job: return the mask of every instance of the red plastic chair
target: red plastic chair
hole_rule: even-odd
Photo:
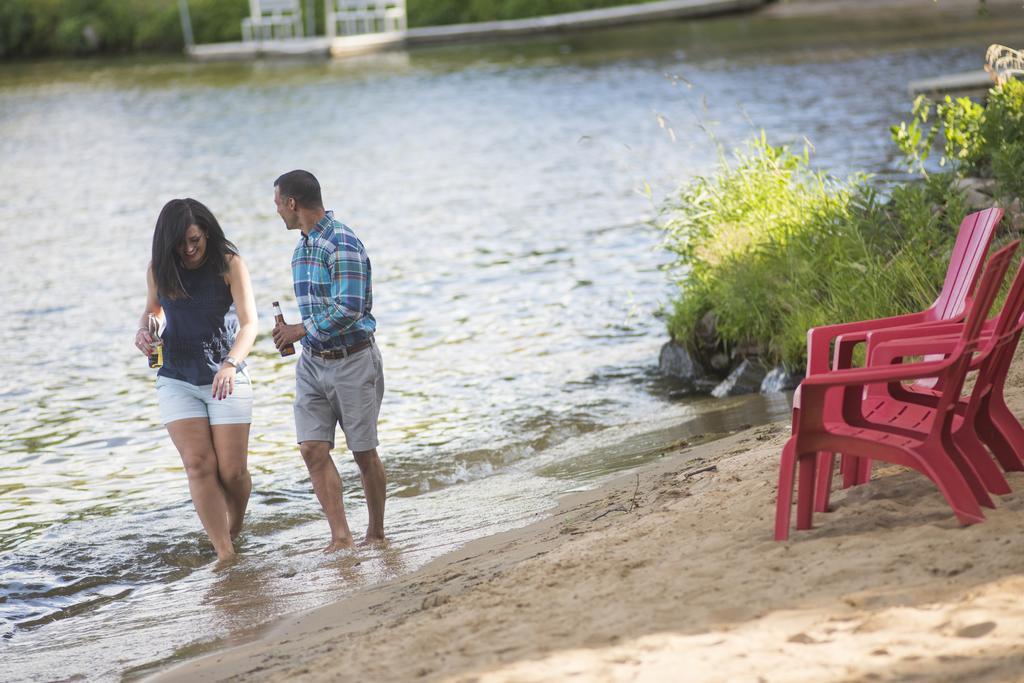
[[[877,367],[841,369],[807,377],[801,384],[794,399],[793,433],[783,449],[781,457],[775,527],[775,540],[788,539],[795,475],[799,466],[797,489],[797,529],[809,529],[812,524],[819,452],[837,452],[904,465],[925,474],[935,483],[962,524],[973,524],[984,520],[979,501],[989,498],[974,469],[959,450],[951,433],[961,390],[973,356],[978,347],[983,324],[1019,242],[1015,242],[992,256],[983,276],[973,305],[952,350],[944,340],[941,347],[932,340],[919,340],[915,355],[947,353],[941,360]],[[877,384],[885,385],[926,378],[940,380],[941,392],[930,418],[913,428],[900,424],[874,423],[868,424],[862,411],[866,387]],[[897,399],[889,399],[888,411],[895,412],[899,408]],[[852,423],[847,418],[853,414],[858,416]]]
[[[808,331],[808,346],[807,377],[834,370],[850,367],[856,346],[865,341],[869,332],[882,329],[949,321],[961,321],[968,307],[969,301],[996,228],[1004,213],[1002,209],[992,208],[966,215],[961,224],[941,291],[934,303],[924,311],[879,319],[846,323],[817,327]],[[818,493],[815,509],[820,512],[826,512],[834,465],[833,453],[820,453]],[[847,456],[842,460],[843,488],[849,487],[859,482],[866,466]],[[830,365],[829,358],[833,341],[836,345]]]
[[[1024,328],[1024,260],[1018,268],[1000,313],[983,326],[979,352],[971,361],[970,369],[979,372],[970,396],[961,397],[956,407],[953,436],[959,448],[969,459],[990,493],[1009,494],[1009,486],[989,455],[986,446],[1005,471],[1024,471],[1024,428],[1006,405],[1003,390],[1005,379]],[[902,357],[918,354],[921,340],[928,340],[933,347],[951,351],[963,326],[955,322],[878,331],[868,334],[868,366],[877,366],[898,362]],[[886,387],[876,386],[869,389],[864,402],[881,405],[889,398],[922,407],[894,419],[906,421],[908,414],[934,409],[939,399],[940,391],[895,383]],[[870,459],[861,459],[865,468],[857,483],[865,483],[870,475]],[[864,415],[870,421],[876,420],[873,415]]]

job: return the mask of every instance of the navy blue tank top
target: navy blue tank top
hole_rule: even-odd
[[[234,309],[230,288],[208,258],[203,265],[194,270],[185,269],[179,264],[178,270],[187,296],[177,300],[158,296],[165,315],[164,344],[164,363],[159,375],[201,386],[210,384],[235,340],[239,325]]]

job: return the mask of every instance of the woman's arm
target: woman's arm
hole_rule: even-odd
[[[242,257],[238,255],[232,255],[229,259],[228,283],[231,291],[239,323],[239,330],[229,355],[240,364],[247,356],[251,350],[256,338],[258,329],[258,319],[254,294],[248,269]]]
[[[235,376],[238,368],[250,352],[256,337],[258,321],[255,300],[248,270],[240,255],[230,255],[228,259],[228,273],[226,277],[232,296],[239,322],[239,330],[228,357],[232,360],[225,359],[213,380],[212,389],[212,396],[219,400],[223,400],[233,393]]]
[[[155,336],[150,330],[150,322],[151,317],[162,323],[163,319],[163,312],[157,294],[157,289],[151,263],[147,269],[147,294],[145,307],[139,321],[139,326],[135,338],[135,346],[145,355],[149,355],[152,346],[155,341]]]

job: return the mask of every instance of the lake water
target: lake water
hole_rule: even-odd
[[[338,61],[193,64],[174,59],[34,63],[0,65],[0,246],[5,274],[0,284],[0,680],[133,677],[220,642],[238,642],[277,616],[332,601],[354,589],[410,570],[473,538],[524,524],[551,507],[557,496],[659,456],[669,446],[787,415],[787,398],[678,399],[654,371],[665,328],[656,313],[672,294],[652,218],[669,191],[763,128],[775,143],[814,144],[816,164],[839,174],[861,169],[894,175],[894,152],[885,130],[908,112],[907,80],[978,68],[988,42],[1022,43],[1024,12],[953,18],[938,9],[924,21],[729,18],[491,44],[433,48]],[[209,205],[250,264],[261,317],[260,335],[250,361],[256,394],[250,460],[254,490],[237,564],[218,570],[189,500],[181,463],[158,419],[151,371],[131,343],[146,291],[144,276],[155,216],[167,199],[190,195]],[[381,453],[389,473],[388,550],[322,556],[328,532],[294,443],[291,409],[294,358],[282,359],[270,343],[271,301],[281,299],[288,319],[297,320],[288,264],[296,235],[285,230],[274,210],[272,179],[292,168],[308,168],[321,179],[326,203],[363,238],[374,265],[376,314],[388,388],[380,425]],[[353,530],[366,524],[355,464],[337,452]]]

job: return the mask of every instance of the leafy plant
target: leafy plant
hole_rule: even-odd
[[[1011,80],[990,90],[984,106],[967,98],[954,99],[948,96],[936,104],[921,95],[914,102],[910,121],[891,126],[892,138],[904,156],[905,163],[911,169],[927,175],[926,163],[937,142],[941,141],[940,167],[948,166],[956,176],[976,176],[996,179],[1005,197],[1021,197],[1024,184],[1020,171],[1024,155],[1024,82]]]
[[[725,347],[759,347],[768,360],[797,368],[804,366],[807,328],[844,320],[880,317],[927,306],[937,294],[959,222],[966,211],[948,176],[936,176],[926,182],[894,187],[885,197],[862,174],[843,181],[810,169],[808,153],[769,145],[763,133],[731,162],[723,160],[714,176],[695,178],[668,204],[663,220],[666,247],[677,256],[670,268],[680,289],[669,314],[668,327],[674,338],[693,348],[700,322],[712,310],[720,343]]]

